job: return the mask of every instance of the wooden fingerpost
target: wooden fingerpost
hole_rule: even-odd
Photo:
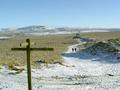
[[[44,51],[53,51],[55,49],[51,48],[30,48],[30,39],[26,39],[26,43],[23,43],[24,46],[25,44],[26,48],[11,48],[11,50],[18,51],[26,51],[27,57],[27,70],[28,84],[28,90],[32,90],[32,85],[31,74],[31,70],[30,57],[30,52],[33,51],[39,51],[37,50]],[[20,44],[21,47],[23,45],[21,44]]]
[[[30,39],[26,39],[26,41],[28,44],[26,47],[27,51],[26,49],[27,59],[27,70],[28,82],[28,90],[32,90],[32,86],[31,73],[31,69],[30,56]]]

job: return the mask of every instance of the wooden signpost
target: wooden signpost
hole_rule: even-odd
[[[23,44],[26,45],[26,48],[11,48],[11,50],[18,51],[26,51],[27,57],[27,69],[28,83],[28,90],[32,90],[32,86],[31,75],[31,70],[30,57],[30,52],[33,51],[38,51],[36,50],[45,51],[53,51],[53,48],[30,48],[30,39],[26,39],[26,43]]]

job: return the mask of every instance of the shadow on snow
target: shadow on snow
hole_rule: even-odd
[[[63,53],[62,56],[67,57],[71,58],[69,57],[74,58],[78,58],[80,60],[85,60],[98,61],[102,63],[112,63],[110,64],[115,63],[119,63],[120,61],[120,55],[119,54],[111,53],[98,53],[95,55],[93,55],[89,52],[84,49],[84,50],[79,51],[75,52]]]

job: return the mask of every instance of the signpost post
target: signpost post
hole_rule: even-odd
[[[23,44],[26,45],[26,48],[11,48],[11,50],[18,51],[26,51],[27,57],[27,69],[28,83],[28,90],[32,90],[32,85],[31,74],[31,70],[30,57],[30,52],[33,51],[40,51],[38,50],[43,51],[53,51],[53,48],[30,48],[30,39],[26,39],[26,43]],[[22,45],[22,44],[21,43],[21,45]]]

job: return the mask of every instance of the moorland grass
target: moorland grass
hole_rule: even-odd
[[[24,51],[11,51],[11,48],[16,47],[20,47],[20,43],[26,42],[25,41],[28,37],[31,41],[35,43],[35,45],[31,45],[31,47],[35,47],[39,48],[44,47],[49,47],[54,48],[54,51],[32,51],[31,54],[31,63],[32,65],[36,65],[36,61],[41,60],[42,60],[46,63],[55,63],[57,62],[62,63],[63,61],[61,55],[61,53],[66,51],[68,46],[74,44],[78,42],[73,39],[73,35],[46,35],[44,36],[17,36],[13,38],[6,40],[0,40],[0,64],[6,64],[10,66],[13,65],[26,65],[26,52]]]
[[[102,41],[110,39],[120,38],[120,32],[90,32],[92,33],[88,32],[90,33],[83,33],[79,34],[83,37],[92,38],[94,38],[98,41]]]

